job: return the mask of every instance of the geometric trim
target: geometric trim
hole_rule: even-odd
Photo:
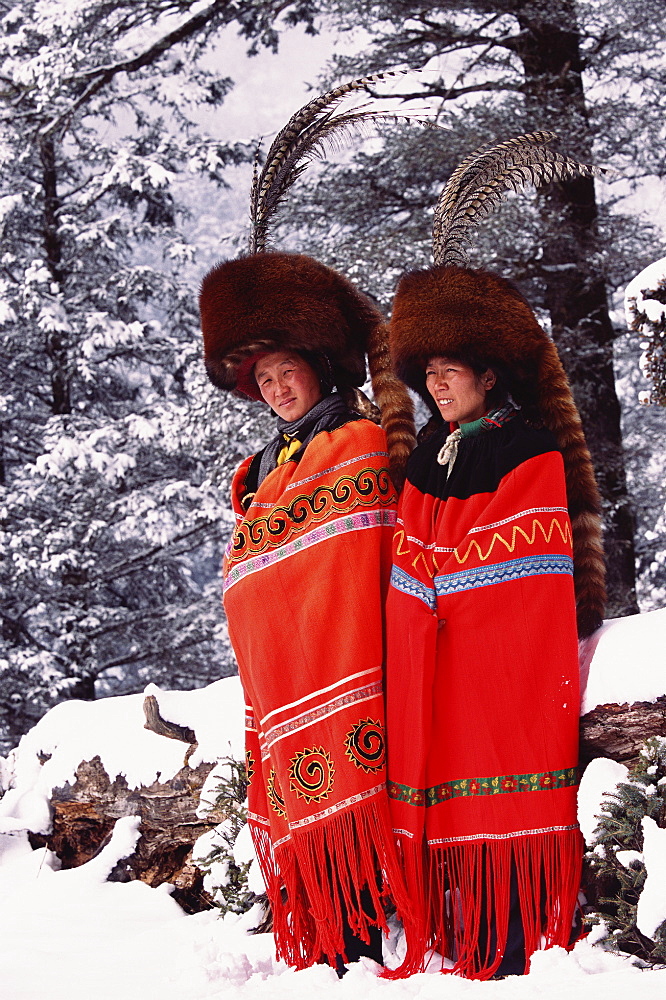
[[[522,830],[504,834],[483,833],[472,835],[466,835],[455,837],[440,838],[428,840],[428,846],[435,846],[444,844],[484,840],[507,840],[527,836],[535,836],[550,833],[555,833],[572,831],[580,829],[578,823],[568,825]]]
[[[307,712],[296,716],[272,727],[265,732],[265,741],[268,748],[272,748],[277,742],[285,737],[303,729],[322,719],[330,716],[355,703],[381,698],[383,685],[381,681],[377,681],[370,684],[345,693]]]
[[[393,565],[391,573],[390,584],[396,589],[411,596],[415,597],[422,601],[433,612],[436,608],[436,597],[435,590],[428,587],[420,581],[411,576],[395,565]]]
[[[537,773],[516,774],[479,778],[469,778],[446,782],[424,789],[418,789],[388,780],[388,794],[390,798],[413,805],[429,807],[440,804],[455,798],[554,790],[579,785],[579,771],[577,767],[568,768]]]
[[[529,577],[548,574],[573,575],[573,561],[571,557],[557,554],[541,554],[543,555],[525,557],[494,564],[488,567],[480,567],[434,577],[435,591],[438,596],[443,596]]]
[[[495,543],[501,543],[510,554],[515,551],[517,540],[519,536],[532,547],[537,539],[537,530],[538,528],[546,544],[550,543],[554,531],[556,527],[563,542],[571,551],[572,539],[570,524],[568,517],[563,528],[558,519],[553,517],[547,531],[540,518],[533,517],[530,536],[522,526],[514,524],[511,533],[511,541],[508,540],[500,533],[495,530],[489,544],[485,542],[486,548],[485,555],[479,542],[474,539],[469,539],[467,549],[464,555],[459,555],[460,545],[455,551],[456,562],[461,565],[467,562],[471,553],[475,548],[479,562],[487,562],[495,547]]]
[[[326,818],[340,811],[385,791],[385,785],[382,781],[382,783],[358,793],[325,808],[319,812],[306,816],[300,820],[290,822],[289,826],[291,830],[299,829]]]

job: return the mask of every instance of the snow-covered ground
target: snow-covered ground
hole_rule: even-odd
[[[216,910],[187,916],[170,897],[168,885],[153,889],[140,882],[118,883],[105,881],[118,859],[131,853],[140,832],[134,816],[118,820],[111,841],[95,859],[77,869],[59,872],[57,858],[46,849],[31,850],[27,831],[43,832],[47,825],[50,789],[72,779],[79,761],[99,754],[110,775],[124,773],[131,785],[152,782],[159,773],[164,781],[182,766],[183,746],[143,729],[142,694],[92,703],[70,702],[57,706],[36,725],[2,766],[0,777],[7,791],[0,802],[0,994],[3,1000],[173,1000],[235,1000],[310,1000],[328,993],[339,998],[364,996],[364,1000],[438,1000],[472,995],[511,1000],[548,1000],[565,995],[593,1000],[657,999],[666,995],[666,970],[640,971],[630,960],[595,947],[593,934],[568,954],[558,948],[534,956],[530,975],[486,984],[426,973],[398,983],[380,980],[372,963],[355,965],[342,981],[325,965],[296,973],[274,959],[272,935],[248,935],[257,918],[253,913],[219,919]],[[666,609],[609,623],[582,649],[583,670],[588,677],[583,710],[604,702],[654,700],[666,689]],[[195,692],[156,692],[163,717],[195,729],[200,745],[190,764],[242,755],[242,699],[237,678],[228,678]],[[580,794],[580,823],[589,842],[602,795],[626,776],[626,769],[612,762],[594,761],[585,773]],[[651,921],[666,913],[666,830],[645,829]]]

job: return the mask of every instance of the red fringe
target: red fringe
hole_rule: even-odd
[[[453,961],[453,968],[441,969],[472,979],[487,980],[499,969],[507,944],[510,903],[511,871],[515,867],[528,970],[530,957],[538,948],[571,947],[572,926],[580,883],[583,849],[581,831],[573,830],[521,836],[499,840],[472,841],[430,848],[426,856],[422,846],[403,840],[401,845],[405,878],[409,896],[421,918],[418,927],[413,929],[404,961],[399,968],[384,972],[384,978],[399,979],[424,970],[432,950]]]
[[[339,956],[346,962],[343,928],[348,925],[354,935],[368,943],[370,926],[378,926],[384,933],[388,932],[383,903],[390,895],[410,941],[413,933],[414,919],[393,845],[393,838],[386,804],[370,800],[310,826],[293,831],[291,839],[274,850],[266,827],[251,822],[253,839],[272,909],[277,956],[294,968],[303,969],[325,959],[334,967]],[[366,912],[360,900],[363,889],[370,898],[374,914]]]

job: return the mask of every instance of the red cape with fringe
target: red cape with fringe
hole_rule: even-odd
[[[390,891],[399,906],[405,899],[395,855],[386,794],[383,688],[383,606],[388,582],[397,498],[388,473],[384,431],[363,418],[317,434],[299,457],[273,470],[260,485],[245,513],[240,502],[251,459],[238,469],[231,489],[237,524],[224,563],[224,603],[247,702],[247,757],[249,777],[249,821],[272,907],[278,956],[299,969],[344,954],[343,923],[366,940],[368,923],[386,927],[380,898]],[[376,915],[365,913],[359,896],[366,886]]]
[[[420,913],[420,930],[398,975],[422,970],[431,947],[454,962],[453,971],[472,978],[487,979],[498,969],[506,944],[512,870],[517,883],[527,958],[538,946],[569,945],[579,886],[582,846],[576,815],[579,698],[577,643],[572,568],[572,544],[562,460],[548,432],[530,429],[518,416],[502,427],[462,441],[450,477],[436,459],[444,431],[418,448],[410,460],[395,536],[392,578],[388,601],[387,722],[391,808],[394,828],[404,862],[408,890]]]

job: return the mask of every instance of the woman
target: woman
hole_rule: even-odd
[[[365,374],[365,352],[377,342],[382,318],[369,301],[338,273],[301,254],[264,253],[219,265],[205,278],[200,298],[208,372],[217,385],[266,401],[278,418],[276,437],[260,453],[244,460],[233,478],[232,501],[237,521],[224,564],[224,604],[247,703],[247,756],[249,783],[249,822],[271,902],[278,955],[299,969],[325,959],[337,967],[366,953],[381,963],[382,898],[390,892],[402,910],[406,903],[392,838],[386,793],[382,680],[384,655],[383,608],[388,581],[397,496],[389,474],[385,433],[380,426],[351,409],[347,401]]]
[[[232,482],[232,500],[237,522],[224,563],[224,604],[247,703],[248,819],[271,905],[278,956],[299,969],[326,960],[338,969],[364,952],[381,963],[381,929],[386,929],[382,900],[390,892],[403,916],[408,908],[392,840],[386,791],[382,681],[384,654],[383,606],[388,580],[398,485],[414,440],[411,402],[391,370],[382,317],[369,300],[337,272],[304,255],[267,252],[269,220],[303,167],[302,161],[344,131],[372,117],[370,110],[334,113],[342,97],[372,82],[360,79],[316,98],[300,109],[277,136],[252,187],[250,254],[217,266],[205,277],[199,297],[206,369],[216,387],[267,402],[278,418],[277,436],[262,452],[243,461]],[[387,433],[358,410],[378,412],[356,388],[365,382],[367,353],[376,401]],[[394,455],[389,476],[387,437]]]
[[[421,923],[399,975],[424,969],[431,949],[441,954],[444,970],[479,979],[528,971],[530,954],[538,947],[571,945],[582,858],[582,841],[576,817],[579,700],[576,614],[582,636],[601,623],[604,595],[597,492],[579,419],[555,347],[518,291],[494,273],[461,266],[459,218],[454,211],[444,228],[435,267],[403,277],[396,294],[390,329],[391,352],[398,375],[426,401],[433,415],[431,430],[411,456],[400,502],[387,611],[387,730],[391,812],[410,894]]]

